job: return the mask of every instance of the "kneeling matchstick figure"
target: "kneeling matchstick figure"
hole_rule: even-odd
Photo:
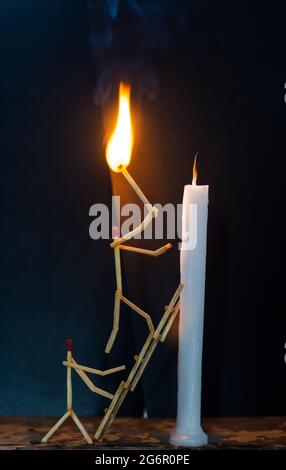
[[[60,427],[64,423],[68,417],[71,417],[86,440],[88,444],[92,444],[93,442],[74,410],[72,404],[72,383],[71,376],[72,368],[80,376],[90,390],[95,393],[110,399],[111,400],[113,399],[114,395],[98,387],[91,381],[86,372],[97,375],[103,376],[118,372],[126,369],[125,365],[103,371],[78,364],[72,356],[73,342],[71,338],[66,341],[67,355],[66,361],[63,361],[63,365],[67,367],[67,411],[57,422],[44,437],[41,442],[46,443],[50,438]]]

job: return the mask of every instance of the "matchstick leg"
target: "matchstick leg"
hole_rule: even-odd
[[[93,444],[93,442],[83,425],[74,411],[72,409],[71,416],[73,420],[77,426],[78,428],[81,432],[88,444]]]
[[[44,437],[41,441],[42,443],[46,443],[50,438],[60,427],[66,420],[70,415],[71,417],[71,410],[68,410],[57,422]]]
[[[145,312],[135,304],[125,297],[123,296],[121,296],[121,300],[127,305],[134,311],[138,314],[144,318],[148,326],[149,330],[151,333],[155,331],[154,328],[154,326],[151,318],[150,315]]]
[[[114,309],[114,313],[113,328],[108,341],[106,345],[105,351],[106,353],[110,353],[119,330],[119,326],[120,308],[121,294],[117,291],[115,292]]]

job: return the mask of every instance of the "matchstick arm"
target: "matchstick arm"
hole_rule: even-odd
[[[144,231],[147,226],[151,223],[153,218],[157,217],[158,213],[158,209],[156,207],[152,206],[151,207],[150,211],[140,225],[122,237],[116,239],[110,244],[111,248],[114,248],[120,245],[133,238],[140,233]]]
[[[63,365],[67,367],[71,367],[71,368],[84,371],[93,374],[101,376],[104,376],[112,374],[126,369],[126,366],[124,365],[109,369],[103,371],[85,366],[80,364],[67,361],[63,361]]]
[[[74,368],[75,372],[80,376],[83,381],[92,392],[100,395],[104,397],[108,398],[112,400],[114,395],[96,386],[90,379],[86,373],[86,372],[80,369],[76,368]],[[71,361],[74,365],[78,365],[74,358],[72,356]]]
[[[143,254],[154,257],[157,257],[163,254],[167,251],[172,248],[172,244],[171,243],[167,243],[169,244],[166,244],[156,250],[151,250],[134,247],[131,246],[121,245],[118,246],[119,249],[122,250]]]

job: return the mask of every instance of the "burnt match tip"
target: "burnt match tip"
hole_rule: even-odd
[[[72,351],[73,347],[73,340],[69,338],[69,339],[66,340],[66,347],[67,351]]]

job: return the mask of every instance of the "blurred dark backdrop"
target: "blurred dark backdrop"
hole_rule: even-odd
[[[100,369],[125,363],[131,365],[145,334],[141,321],[127,310],[122,312],[120,333],[111,356],[104,355],[104,347],[112,325],[114,278],[113,255],[106,240],[94,241],[89,238],[89,207],[97,201],[110,205],[112,190],[111,180],[104,156],[105,108],[113,105],[114,93],[100,95],[100,77],[116,80],[131,73],[137,114],[136,146],[130,170],[152,202],[181,202],[184,184],[190,183],[194,152],[201,151],[198,182],[210,185],[203,383],[203,415],[266,415],[285,414],[285,367],[284,358],[286,338],[284,299],[283,235],[285,154],[285,9],[254,2],[244,7],[241,2],[184,1],[168,2],[170,8],[158,31],[147,45],[134,41],[131,50],[124,42],[124,28],[133,25],[130,12],[138,19],[140,2],[121,2],[119,20],[104,25],[103,33],[115,27],[115,36],[101,45],[96,35],[102,25],[102,16],[94,17],[94,9],[99,2],[91,2],[91,13],[84,1],[67,0],[25,1],[8,0],[0,3],[1,41],[1,187],[2,191],[0,365],[0,415],[61,415],[65,405],[65,374],[61,362],[65,356],[65,337],[73,337],[77,361]],[[132,256],[124,261],[124,278],[127,288],[126,294],[158,320],[179,280],[179,251],[175,249],[164,258],[151,260]],[[176,329],[155,355],[137,391],[129,396],[121,413],[140,415],[145,407],[150,416],[174,415],[176,404]],[[80,414],[102,414],[105,403],[75,379],[75,405]],[[123,199],[132,201],[132,195],[118,176],[113,182],[120,188]],[[121,377],[113,376],[97,383],[113,391]],[[154,1],[152,29],[160,17],[160,1]],[[134,63],[138,46],[142,60]],[[117,2],[110,2],[114,16]],[[174,21],[169,30],[170,10]]]

